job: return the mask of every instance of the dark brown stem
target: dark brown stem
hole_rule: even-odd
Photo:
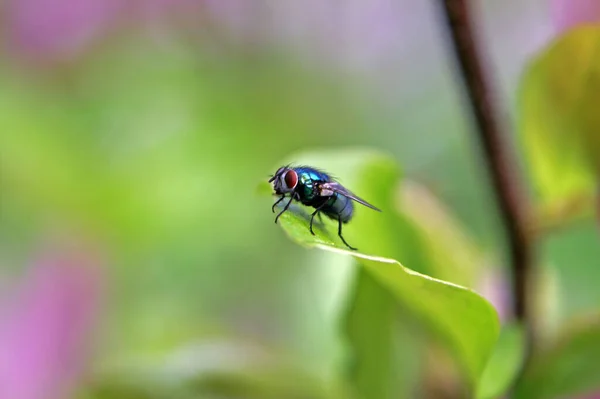
[[[491,100],[492,96],[491,86],[483,71],[480,51],[476,46],[469,7],[466,0],[441,0],[453,50],[468,97],[468,104],[477,127],[476,131],[484,156],[484,161],[489,171],[502,219],[505,226],[510,252],[510,257],[513,274],[514,300],[514,314],[531,333],[528,323],[532,321],[528,309],[527,290],[528,282],[531,271],[532,251],[527,232],[527,218],[523,211],[522,185],[513,168],[515,164],[506,142],[506,133],[502,132]]]

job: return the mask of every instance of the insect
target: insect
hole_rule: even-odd
[[[309,227],[311,234],[316,235],[313,231],[313,220],[317,214],[321,219],[321,213],[338,222],[338,235],[347,247],[353,250],[357,249],[348,244],[342,234],[342,224],[350,221],[354,212],[353,200],[378,212],[382,211],[354,194],[337,182],[324,172],[312,167],[305,166],[291,167],[287,165],[279,168],[274,175],[270,178],[269,183],[273,183],[273,187],[276,195],[281,197],[272,205],[272,211],[275,212],[275,206],[285,199],[289,194],[289,200],[283,209],[275,218],[275,224],[281,215],[287,211],[293,200],[299,201],[304,205],[314,207],[315,211],[311,215]]]

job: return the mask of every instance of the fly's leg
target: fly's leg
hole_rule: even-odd
[[[294,198],[294,193],[292,193],[292,196],[291,196],[289,201],[288,202],[285,206],[283,210],[277,215],[275,219],[275,223],[277,224],[279,218],[283,213],[287,211],[290,205]]]
[[[342,216],[338,215],[338,224],[339,222],[338,229],[338,235],[346,246],[352,250],[357,250],[357,248],[355,248],[349,245],[343,237],[342,234],[342,222],[341,217]]]
[[[274,214],[275,210],[276,205],[280,203],[285,197],[285,195],[283,195],[278,199],[279,200],[275,202],[272,207],[272,211]]]
[[[309,225],[309,229],[312,235],[314,236],[315,234],[313,230],[313,221],[316,214],[320,214],[318,209],[311,214],[310,224]]]
[[[318,207],[316,209],[311,215],[310,223],[309,225],[309,229],[312,235],[316,235],[315,234],[313,230],[313,222],[315,215],[318,215],[321,222],[322,224],[322,220],[320,212],[321,208],[323,208],[326,204],[328,202],[325,202]]]

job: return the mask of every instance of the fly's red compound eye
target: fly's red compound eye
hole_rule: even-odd
[[[286,173],[284,178],[285,182],[285,183],[290,190],[295,188],[297,184],[298,180],[298,176],[296,172],[295,171],[290,169]]]

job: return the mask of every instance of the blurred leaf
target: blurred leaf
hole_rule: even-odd
[[[431,192],[416,182],[405,180],[402,185],[401,192],[400,210],[412,221],[426,249],[424,251],[427,258],[427,273],[437,278],[457,284],[468,286],[474,286],[476,278],[481,271],[487,260],[483,252],[476,246],[474,241],[451,213],[449,209]]]
[[[444,341],[453,353],[467,380],[473,385],[477,382],[499,334],[499,321],[494,308],[483,298],[471,290],[417,273],[403,266],[397,260],[371,255],[367,253],[394,254],[403,238],[400,233],[406,230],[402,225],[402,220],[394,210],[394,189],[398,181],[399,173],[393,160],[377,152],[355,150],[347,151],[298,154],[292,161],[325,168],[339,177],[341,182],[358,195],[382,209],[382,214],[357,205],[356,215],[352,222],[344,227],[344,235],[349,243],[359,247],[361,252],[347,250],[334,233],[336,223],[328,222],[324,225],[316,225],[314,237],[308,230],[308,215],[298,206],[280,216],[280,223],[285,232],[299,244],[354,256],[378,282],[388,289],[394,298],[421,320]],[[415,245],[412,249],[417,253],[420,249]]]
[[[515,380],[523,365],[525,346],[523,330],[519,324],[510,324],[503,327],[492,356],[489,360],[479,383],[476,397],[479,399],[492,399],[500,397],[506,392]]]
[[[597,109],[597,105],[600,101],[600,27],[583,27],[571,31],[560,37],[538,56],[530,66],[522,81],[520,100],[520,128],[536,187],[545,206],[551,209],[561,208],[563,203],[570,203],[575,198],[584,198],[593,196],[600,171],[600,114]],[[590,210],[580,209],[584,214]]]
[[[236,398],[257,399],[296,398],[301,399],[346,398],[341,389],[320,379],[293,362],[273,348],[266,347],[235,340],[221,339],[217,341],[211,341],[181,346],[160,355],[126,358],[104,366],[103,370],[98,372],[92,385],[92,398],[150,398],[154,399],[179,398]]]
[[[542,242],[540,249],[542,263],[549,266],[539,270],[544,273],[541,277],[548,274],[545,269],[554,270],[553,276],[547,275],[557,283],[556,289],[550,289],[549,295],[554,295],[557,307],[554,317],[560,319],[598,308],[600,301],[600,291],[597,286],[600,279],[600,269],[597,264],[600,257],[600,249],[598,233],[598,226],[595,220],[589,220],[550,236]],[[548,320],[548,315],[544,313],[544,319]]]
[[[415,337],[410,334],[406,325],[398,325],[399,311],[396,301],[391,293],[376,280],[363,268],[358,268],[354,291],[351,295],[348,311],[345,317],[345,330],[347,338],[352,346],[351,361],[348,375],[348,379],[356,387],[359,397],[372,399],[385,398],[412,398],[410,381],[417,381],[414,377],[418,357],[415,345]],[[398,360],[398,352],[401,352],[402,359]]]
[[[586,194],[576,195],[575,194],[568,198],[564,198],[553,203],[544,204],[540,204],[532,211],[535,212],[530,221],[530,227],[532,235],[548,235],[567,228],[572,228],[575,224],[592,220],[595,213],[595,204],[597,199],[591,192]]]
[[[558,339],[554,345],[537,355],[526,369],[516,388],[515,399],[543,399],[562,398],[590,392],[600,388],[600,317],[595,317],[577,325],[563,334],[562,338]]]

